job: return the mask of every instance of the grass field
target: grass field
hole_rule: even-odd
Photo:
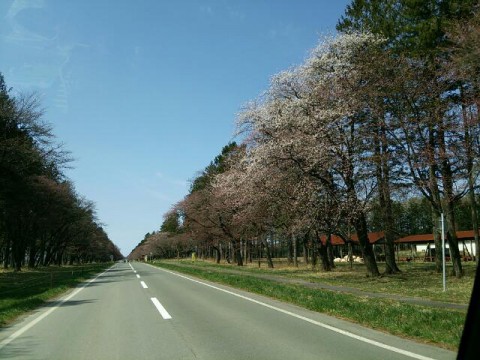
[[[102,271],[112,264],[90,264],[74,266],[56,267],[50,267],[35,269],[25,269],[20,272],[4,271],[0,272],[0,326],[4,326],[19,316],[42,305],[46,302],[62,294],[69,289],[90,278],[94,275]]]
[[[268,269],[263,262],[259,268],[257,263],[253,263],[240,267],[230,264],[216,264],[211,261],[195,261],[195,266],[207,269],[221,269],[250,274],[272,275],[301,280],[339,286],[350,287],[369,292],[387,293],[410,297],[417,297],[437,301],[468,304],[473,286],[475,271],[475,262],[464,263],[465,276],[459,279],[448,275],[450,269],[447,265],[447,291],[443,293],[442,274],[435,272],[434,264],[421,262],[415,263],[399,263],[402,273],[394,275],[386,275],[376,278],[367,277],[364,264],[353,264],[352,268],[346,263],[337,264],[335,270],[327,273],[307,266],[300,266],[296,268],[286,265],[286,261],[276,261],[274,269]],[[189,260],[185,260],[180,263],[192,264]],[[379,267],[381,271],[384,265],[380,264]]]
[[[449,302],[468,303],[473,284],[474,265],[466,265],[466,276],[462,279],[448,278],[447,293],[442,292],[441,274],[436,274],[430,264],[409,264],[402,267],[402,273],[398,275],[384,276],[378,279],[366,277],[363,265],[353,266],[343,264],[330,273],[318,272],[308,268],[292,268],[278,265],[275,269],[260,268],[252,266],[238,267],[225,264],[218,265],[207,261],[169,261],[155,262],[155,265],[260,294],[291,303],[313,310],[356,322],[375,329],[454,350],[458,347],[467,311],[454,310],[409,304],[389,299],[381,299],[310,288],[296,284],[286,284],[254,276],[258,274],[278,276],[284,278],[297,278],[339,286],[347,286],[370,292],[377,292]]]
[[[421,262],[417,263],[400,263],[401,274],[383,276],[376,278],[369,278],[365,276],[364,266],[360,264],[355,264],[352,270],[348,264],[338,264],[336,270],[330,273],[306,271],[301,271],[297,273],[293,272],[290,276],[299,276],[314,282],[320,282],[335,285],[349,286],[368,291],[395,294],[411,297],[418,297],[438,301],[468,304],[473,286],[476,267],[474,262],[464,263],[465,276],[459,279],[448,275],[451,270],[451,266],[447,264],[447,278],[446,285],[447,291],[443,293],[442,274],[436,272],[434,264]],[[279,272],[283,271],[280,267]]]

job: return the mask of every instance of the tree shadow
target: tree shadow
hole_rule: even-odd
[[[68,300],[63,302],[53,301],[45,303],[44,307],[56,307],[56,306],[60,307],[64,307],[75,306],[80,305],[93,303],[97,301],[96,299],[87,299],[85,300]]]
[[[25,337],[20,341],[14,341],[5,346],[3,349],[0,349],[0,359],[19,358],[35,358],[33,352],[37,344],[33,341],[31,337]]]

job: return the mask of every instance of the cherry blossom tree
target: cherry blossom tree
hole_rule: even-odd
[[[362,34],[347,34],[324,42],[313,51],[311,56],[303,65],[275,76],[267,93],[257,101],[250,104],[239,117],[239,127],[247,133],[246,141],[250,143],[251,167],[261,163],[266,159],[272,163],[282,163],[284,167],[294,167],[304,175],[313,186],[304,188],[313,190],[309,198],[329,199],[338,206],[336,213],[347,214],[346,219],[356,228],[368,273],[375,276],[379,274],[371,246],[368,240],[368,233],[366,212],[376,184],[373,175],[372,151],[366,139],[370,138],[370,130],[366,125],[364,118],[365,104],[360,94],[365,82],[358,67],[369,59],[369,54],[377,49],[381,41],[372,35]],[[313,217],[316,223],[323,223],[321,214]]]
[[[214,249],[217,254],[217,262],[221,261],[222,245],[225,244],[232,249],[234,259],[239,266],[243,265],[243,261],[241,249],[242,241],[241,236],[236,225],[233,221],[233,217],[237,209],[226,203],[225,198],[221,192],[213,185],[215,177],[228,170],[231,164],[235,162],[242,150],[234,144],[229,144],[222,150],[222,154],[217,157],[206,169],[203,174],[196,178],[193,183],[191,192],[176,207],[177,211],[183,217],[185,231],[192,236],[197,244],[203,244]],[[227,261],[231,260],[227,255]]]

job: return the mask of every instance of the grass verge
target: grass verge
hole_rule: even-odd
[[[353,264],[352,269],[349,264],[339,263],[333,271],[329,272],[320,271],[309,266],[301,265],[297,268],[286,265],[286,261],[275,263],[275,268],[269,269],[262,263],[261,269],[254,263],[240,267],[230,264],[216,264],[211,261],[195,261],[196,267],[214,270],[218,269],[237,273],[271,275],[317,283],[354,288],[362,291],[393,294],[408,297],[416,297],[435,301],[468,304],[471,296],[476,268],[473,262],[462,264],[466,275],[459,279],[452,276],[447,275],[447,291],[443,293],[442,274],[435,271],[434,263],[402,263],[398,264],[402,272],[394,275],[385,275],[374,278],[365,276],[365,264]],[[182,260],[174,262],[188,264],[192,265],[190,260]],[[382,263],[378,266],[382,268]]]
[[[466,312],[462,311],[433,308],[402,303],[395,300],[370,298],[335,292],[308,288],[300,285],[282,284],[272,281],[249,276],[247,272],[243,274],[235,274],[223,272],[221,268],[205,268],[193,267],[187,262],[158,262],[153,265],[180,272],[270,297],[297,305],[315,311],[356,322],[368,327],[388,332],[395,335],[411,338],[419,341],[434,344],[452,350],[457,350],[465,320]]]
[[[50,267],[35,269],[27,269],[20,272],[4,271],[0,273],[0,327],[8,324],[19,316],[40,306],[52,299],[60,295],[84,281],[89,279],[94,275],[108,268],[111,264],[105,263],[103,264],[89,264],[73,266],[59,267]]]

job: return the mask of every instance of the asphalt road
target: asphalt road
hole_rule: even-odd
[[[428,359],[455,359],[454,353],[441,349],[416,343],[263,297],[212,283],[197,280],[141,263],[118,263],[85,286],[74,291],[62,299],[38,310],[17,323],[0,331],[0,359],[227,359]]]

